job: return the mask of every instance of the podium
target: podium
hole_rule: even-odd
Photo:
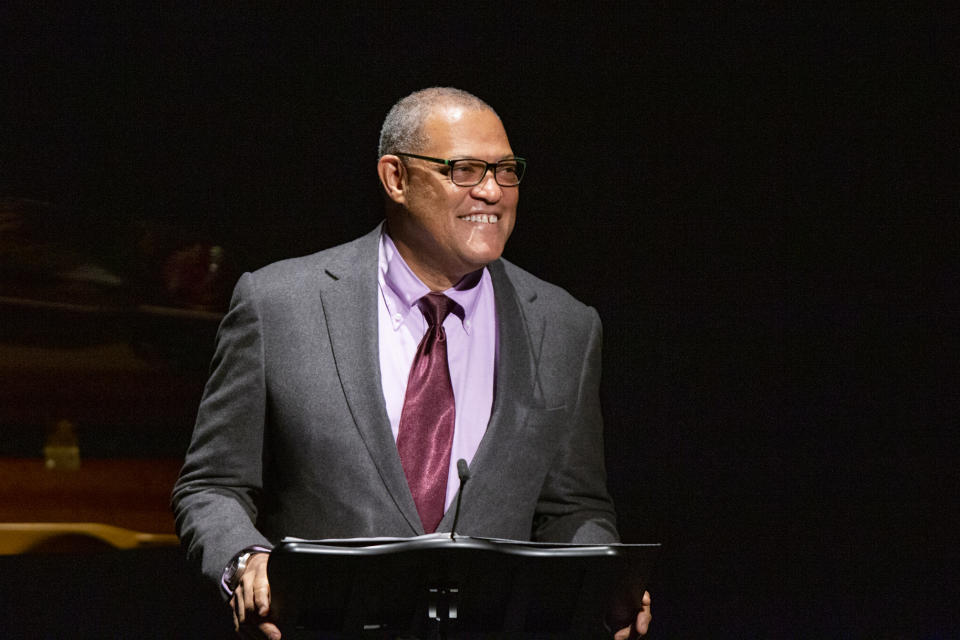
[[[433,534],[410,539],[378,538],[310,541],[286,539],[272,551],[268,567],[273,611],[284,637],[333,638],[457,639],[462,638],[612,638],[611,630],[628,626],[635,617],[659,544],[619,544],[597,545],[549,544]]]

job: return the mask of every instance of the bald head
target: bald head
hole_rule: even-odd
[[[378,153],[378,157],[399,152],[420,152],[427,146],[428,142],[424,126],[429,117],[441,108],[452,107],[473,111],[489,111],[495,115],[495,111],[483,100],[465,91],[449,87],[433,87],[412,93],[399,101],[391,108],[386,117],[381,130]]]

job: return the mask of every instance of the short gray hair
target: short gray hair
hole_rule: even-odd
[[[399,152],[421,152],[427,144],[423,131],[423,124],[437,107],[452,105],[479,111],[488,110],[497,116],[495,111],[485,102],[472,94],[462,90],[450,87],[432,87],[415,92],[398,101],[389,111],[382,126],[379,140],[378,157]]]

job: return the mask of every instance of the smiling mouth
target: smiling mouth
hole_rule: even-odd
[[[459,219],[471,222],[492,224],[499,222],[499,216],[494,214],[470,214],[472,215],[463,216]]]

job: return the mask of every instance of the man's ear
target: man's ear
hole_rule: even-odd
[[[398,156],[388,154],[380,157],[377,167],[379,177],[388,198],[399,204],[405,204],[406,186],[405,177],[405,167]]]

